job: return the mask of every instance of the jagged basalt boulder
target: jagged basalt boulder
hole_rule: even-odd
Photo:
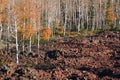
[[[48,51],[45,55],[45,59],[49,58],[50,59],[57,60],[58,57],[62,56],[63,52],[59,50],[51,50],[53,51]]]

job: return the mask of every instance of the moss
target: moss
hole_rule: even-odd
[[[120,31],[120,27],[118,26],[119,27],[111,28],[110,31]]]
[[[0,61],[0,66],[2,66],[8,64],[8,62],[4,61]]]
[[[34,64],[32,64],[28,62],[27,62],[22,65],[25,67],[30,67]]]
[[[54,31],[56,36],[59,36],[57,35],[62,36],[63,36],[64,30],[63,31],[63,26],[61,26],[54,29]]]
[[[78,35],[78,33],[76,32],[67,32],[66,35],[70,37],[77,37]]]

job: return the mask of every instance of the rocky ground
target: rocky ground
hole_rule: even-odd
[[[117,31],[113,32],[102,32],[95,34],[96,35],[86,37],[82,39],[78,38],[73,38],[67,37],[63,39],[52,41],[40,45],[39,54],[37,54],[37,47],[35,46],[32,47],[33,52],[29,53],[27,51],[21,52],[19,54],[19,58],[20,62],[19,65],[16,64],[15,59],[15,49],[13,48],[7,52],[5,49],[1,49],[0,52],[0,80],[120,80],[120,31]]]

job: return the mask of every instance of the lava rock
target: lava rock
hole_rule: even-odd
[[[59,50],[54,50],[52,51],[48,51],[45,56],[45,60],[48,56],[50,59],[57,60],[58,57],[62,56],[62,54],[63,52]]]

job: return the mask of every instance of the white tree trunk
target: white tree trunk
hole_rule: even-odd
[[[22,51],[25,51],[25,35],[23,33],[22,38]],[[24,31],[22,32],[25,32],[25,24],[26,26],[25,20],[25,16],[24,18],[23,29]],[[25,15],[25,12],[22,13]],[[25,11],[25,6],[24,9]]]
[[[67,4],[66,2],[65,13],[65,18],[64,29],[64,37],[66,35],[66,31],[67,21]]]
[[[18,34],[16,33],[18,33],[17,29],[18,31],[17,26],[17,19],[15,14],[14,15],[14,21],[15,31],[15,35],[16,47],[16,63],[19,64],[19,63],[18,50]],[[13,0],[13,6],[15,6],[15,0]],[[15,12],[16,13],[15,9],[14,10],[14,14]]]
[[[79,14],[78,25],[78,33],[79,35],[80,27],[80,23],[81,25],[80,21],[81,17],[80,12],[80,0],[79,2]]]
[[[25,35],[23,33],[22,40],[22,51],[25,51]],[[25,23],[24,21],[23,29],[25,32]]]
[[[32,42],[31,41],[31,39],[32,39],[30,35],[29,47],[29,52],[33,51],[31,49]]]
[[[2,32],[3,30],[2,23],[0,23],[0,42],[2,38]]]
[[[88,8],[86,8],[86,19],[87,17],[86,21],[87,27],[87,31],[89,28],[88,29],[89,24],[89,20],[88,13]]]
[[[102,22],[101,17],[102,12],[101,9],[101,2],[102,4],[101,0],[100,0],[99,4],[100,2],[100,8],[99,19],[100,17],[99,22],[99,29],[101,29],[102,25],[100,24],[102,24],[101,20]]]
[[[15,18],[15,32],[16,36],[15,34],[16,38],[16,60],[17,64],[19,64],[18,51],[18,41],[17,28],[17,23]]]

